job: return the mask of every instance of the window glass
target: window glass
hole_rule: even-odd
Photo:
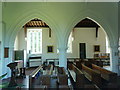
[[[41,54],[42,52],[42,29],[27,29],[27,51],[32,54]]]

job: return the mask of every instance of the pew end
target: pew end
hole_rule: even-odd
[[[57,68],[58,72],[57,76],[59,85],[68,85],[68,75],[67,75],[65,70],[64,67],[59,67]]]

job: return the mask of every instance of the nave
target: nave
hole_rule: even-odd
[[[63,90],[61,89],[70,90],[87,89],[103,90],[112,89],[116,89],[116,90],[120,89],[120,77],[117,76],[117,74],[108,70],[103,68],[103,66],[101,66],[100,62],[98,63],[96,63],[92,61],[87,61],[79,59],[74,60],[74,62],[68,61],[68,65],[66,70],[64,67],[60,67],[56,66],[53,64],[46,65],[46,64],[41,65],[38,67],[28,68],[25,70],[25,74],[20,75],[15,77],[15,82],[16,80],[17,85],[13,84],[13,86],[8,86],[10,87],[8,88],[17,88],[21,90],[22,89],[33,89],[50,90],[48,89]],[[3,80],[3,82],[7,82],[11,80],[9,79],[5,80]],[[8,84],[10,85],[10,83]]]

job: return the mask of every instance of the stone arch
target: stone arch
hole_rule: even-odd
[[[33,11],[27,12],[25,13],[18,18],[11,26],[6,36],[7,37],[5,41],[7,43],[5,45],[9,47],[10,47],[9,55],[10,57],[9,58],[9,62],[13,61],[12,60],[12,52],[14,48],[14,44],[17,33],[20,31],[22,26],[26,24],[26,23],[32,19],[36,18],[40,19],[44,21],[48,24],[55,34],[56,35],[56,39],[58,39],[59,33],[57,33],[56,27],[58,27],[53,18],[52,18],[44,12],[36,10],[31,10]]]
[[[112,70],[113,71],[118,73],[118,67],[116,66],[118,63],[119,62],[115,63],[114,64],[114,60],[118,60],[118,57],[113,55],[115,54],[113,53],[117,53],[113,50],[117,50],[113,48],[117,48],[116,47],[117,42],[116,44],[117,39],[112,32],[114,31],[112,31],[113,27],[110,26],[109,21],[108,23],[105,17],[104,17],[100,14],[94,13],[93,11],[87,10],[88,11],[83,11],[82,13],[82,11],[76,14],[75,15],[69,22],[70,22],[66,28],[65,37],[65,44],[64,42],[65,46],[63,46],[67,48],[68,39],[70,34],[70,33],[76,24],[82,20],[86,18],[88,18],[92,20],[102,27],[103,29],[106,33],[107,34],[110,46],[110,47],[114,47],[112,48],[112,52],[110,52],[111,54],[110,59],[111,57],[110,61],[110,65]]]
[[[9,46],[11,46],[15,43],[14,42],[16,36],[14,35],[18,35],[17,34],[20,30],[20,28],[24,25],[26,25],[24,24],[32,19],[37,18],[42,20],[46,22],[55,33],[56,35],[57,33],[56,27],[58,27],[51,17],[47,17],[49,16],[47,14],[40,11],[41,12],[36,11],[38,12],[34,11],[30,11],[32,12],[28,12],[19,18],[18,18],[17,22],[16,20],[15,22],[10,28],[8,35],[6,36],[11,36],[9,38],[11,39],[6,38],[6,42],[8,39],[9,43]],[[11,32],[12,30],[12,33],[9,32]],[[57,35],[56,36],[57,38]]]
[[[66,28],[66,30],[65,35],[66,33],[65,38],[65,46],[67,46],[67,42],[71,31],[77,23],[86,18],[88,18],[97,23],[105,32],[108,37],[111,47],[112,46],[116,45],[115,44],[115,39],[112,32],[111,27],[104,17],[101,15],[99,15],[93,12],[94,11],[86,10],[88,11],[84,11],[74,15],[77,15],[75,16],[74,16],[72,20],[68,21],[70,22]],[[107,26],[104,26],[105,25]]]

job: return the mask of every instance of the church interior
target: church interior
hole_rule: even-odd
[[[0,88],[5,89],[20,89],[18,90],[27,89],[34,89],[47,90],[51,89],[60,90],[64,89],[67,90],[92,89],[97,90],[106,90],[113,89],[120,90],[120,33],[119,24],[120,6],[120,2],[0,2],[0,10],[1,14],[0,25]]]

